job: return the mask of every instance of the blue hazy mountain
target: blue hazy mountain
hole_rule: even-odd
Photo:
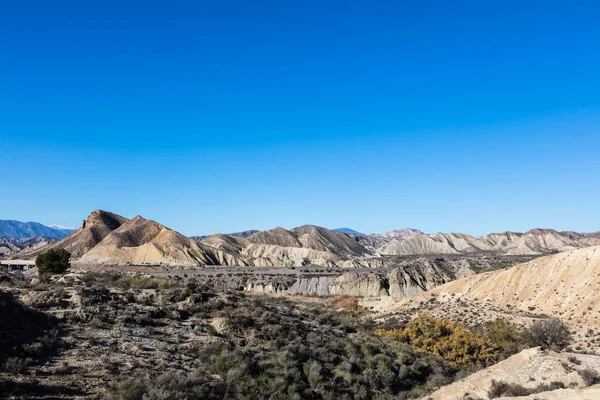
[[[0,220],[0,236],[16,239],[31,238],[41,236],[58,239],[65,237],[74,231],[74,230],[63,227],[47,226],[37,222],[24,222],[12,220]]]
[[[340,232],[348,234],[350,234],[359,235],[363,233],[361,233],[352,229],[348,228],[336,228],[338,229],[333,229],[333,231]]]

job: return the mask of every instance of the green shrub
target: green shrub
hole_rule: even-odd
[[[142,400],[146,390],[145,380],[134,379],[130,379],[120,383],[115,391],[113,398],[121,400]]]
[[[35,264],[38,270],[39,274],[60,274],[65,272],[70,266],[70,260],[71,254],[67,251],[63,249],[53,250],[55,249],[51,249],[46,252],[39,255],[36,259]]]
[[[344,323],[339,313],[331,312],[321,306],[300,305],[278,298],[229,297],[227,302],[213,298],[202,304],[211,308],[200,308],[190,319],[197,322],[202,315],[211,318],[218,316],[227,320],[227,327],[219,336],[219,340],[211,343],[198,343],[191,352],[198,362],[198,368],[170,380],[149,376],[135,380],[143,384],[143,399],[185,398],[189,400],[210,398],[269,399],[406,398],[411,391],[422,393],[431,376],[440,383],[440,375],[449,372],[444,362],[428,355],[416,353],[406,344],[385,339],[374,334],[371,327],[362,327],[359,317]],[[124,387],[114,389],[110,398],[132,400],[134,397],[123,394],[132,391],[133,382]],[[347,322],[358,333],[346,336],[343,330]],[[327,316],[322,324],[315,323],[323,313]],[[204,324],[197,324],[198,331],[205,331]],[[341,315],[351,315],[351,311],[342,311]],[[164,393],[163,397],[152,397],[160,393]]]
[[[598,373],[594,370],[590,368],[586,368],[586,369],[579,370],[577,371],[587,386],[591,386],[600,383],[600,377]]]
[[[560,320],[556,318],[549,318],[547,319],[539,320],[534,323],[529,330],[529,341],[532,346],[540,346],[544,349],[550,349],[555,351],[559,351],[567,347],[571,342],[571,335],[566,325]]]
[[[504,358],[518,352],[525,348],[529,345],[528,335],[526,330],[519,327],[504,318],[498,318],[492,321],[488,321],[485,325],[485,335],[496,345],[502,348]]]
[[[492,380],[491,386],[488,395],[490,398],[507,397],[512,397],[527,396],[531,394],[535,394],[565,388],[565,384],[559,381],[554,381],[549,384],[541,384],[534,388],[527,388],[517,383],[509,383],[501,381]]]
[[[568,361],[572,363],[577,365],[581,365],[582,362],[577,357],[573,356],[569,356],[568,359]]]
[[[11,374],[18,374],[23,373],[27,369],[28,365],[33,359],[21,357],[12,357],[5,360],[4,366],[4,370]]]
[[[490,389],[488,393],[490,398],[507,397],[527,396],[530,392],[529,390],[521,385],[514,383],[509,383],[501,381],[492,380]]]
[[[13,371],[22,369],[18,364],[21,360],[25,360],[25,356],[38,359],[45,352],[54,346],[58,331],[54,329],[58,322],[54,317],[39,311],[24,306],[11,293],[0,291],[0,366],[8,358],[16,358],[9,361],[5,367]]]

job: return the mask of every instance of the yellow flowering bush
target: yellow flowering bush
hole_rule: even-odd
[[[388,338],[410,344],[415,351],[436,356],[448,361],[449,365],[453,367],[460,367],[472,364],[480,364],[498,359],[500,351],[486,335],[473,332],[462,324],[456,324],[445,319],[434,318],[427,313],[421,313],[418,317],[410,322],[405,329],[379,329],[375,333]]]

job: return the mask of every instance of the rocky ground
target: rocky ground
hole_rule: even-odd
[[[600,386],[588,387],[585,381],[586,373],[596,374],[600,369],[600,356],[569,353],[568,352],[558,353],[551,351],[543,351],[537,348],[524,350],[497,364],[473,374],[464,379],[446,386],[427,396],[427,400],[464,399],[487,399],[494,381],[508,383],[519,389],[505,388],[497,388],[499,398],[561,399],[565,400],[574,399],[597,399],[600,392]],[[508,396],[502,391],[521,392],[524,396]],[[526,391],[532,391],[531,395],[526,395]]]
[[[600,364],[595,345],[600,337],[580,326],[571,326],[574,339],[569,354],[530,349],[501,361],[524,348],[524,344],[485,363],[452,367],[445,358],[414,350],[411,344],[380,335],[379,329],[402,329],[421,312],[467,325],[473,332],[485,332],[487,322],[502,318],[523,329],[549,317],[530,310],[496,304],[486,299],[457,295],[442,289],[428,290],[444,280],[510,265],[521,258],[494,258],[487,254],[468,257],[405,257],[397,260],[396,268],[329,268],[314,266],[279,268],[257,267],[208,267],[183,270],[161,266],[114,266],[73,265],[68,275],[38,278],[34,271],[0,276],[0,398],[65,399],[223,399],[228,398],[261,399],[296,398],[323,399],[453,398],[491,399],[492,377],[501,379],[497,392],[504,396],[531,396],[522,398],[594,398]]]
[[[203,279],[221,290],[240,289],[251,293],[322,296],[333,295],[375,297],[383,296],[404,297],[423,292],[461,277],[504,268],[523,262],[531,260],[533,256],[508,256],[491,253],[481,253],[469,255],[392,256],[387,256],[369,262],[368,266],[356,265],[352,267],[326,267],[315,265],[279,267],[231,266],[200,266],[184,269],[162,265],[151,266],[74,264],[72,270],[77,271],[104,271],[145,273],[156,277],[185,279],[190,276]]]
[[[5,341],[0,349],[0,397],[43,399],[75,398],[140,399],[146,392],[150,399],[259,398],[413,398],[434,388],[435,382],[450,381],[457,371],[448,370],[443,361],[413,352],[409,346],[384,339],[374,333],[376,325],[354,299],[341,297],[291,298],[244,294],[238,291],[220,291],[193,278],[183,280],[89,272],[85,274],[69,274],[55,281],[33,279],[32,283],[5,276],[0,292],[4,297],[0,326]],[[21,334],[25,329],[33,334],[27,337]]]

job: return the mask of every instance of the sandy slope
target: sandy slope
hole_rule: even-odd
[[[427,254],[457,254],[460,252],[452,247],[446,240],[442,240],[438,237],[432,237],[428,235],[420,234],[415,234],[406,239],[395,239],[379,250],[380,254],[391,255]]]
[[[520,325],[528,325],[532,320],[546,315],[561,318],[574,334],[574,348],[578,350],[595,351],[600,338],[600,245],[566,252],[539,258],[506,269],[464,277],[437,287],[424,293],[408,298],[391,301],[365,301],[365,305],[369,306],[383,318],[397,318],[407,320],[426,310],[439,317],[445,317],[474,326],[480,326],[486,321],[501,317],[507,318]]]
[[[433,290],[432,293],[455,293],[473,299],[490,300],[499,305],[510,305],[518,309],[547,314],[592,326],[600,326],[600,298],[598,297],[600,288],[600,245],[566,252],[540,258],[503,270],[466,277],[441,286]]]
[[[552,399],[598,399],[600,395],[600,387],[586,388],[584,383],[577,371],[588,368],[600,372],[600,356],[568,353],[543,352],[537,348],[524,350],[492,366],[471,375],[466,378],[443,387],[425,398],[434,400],[457,399],[462,399],[466,393],[477,399],[487,399],[492,380],[518,384],[528,388],[534,388],[541,384],[549,384],[555,381],[561,382],[572,389],[563,389],[541,393],[523,398]],[[573,356],[581,364],[576,364],[568,359]]]

